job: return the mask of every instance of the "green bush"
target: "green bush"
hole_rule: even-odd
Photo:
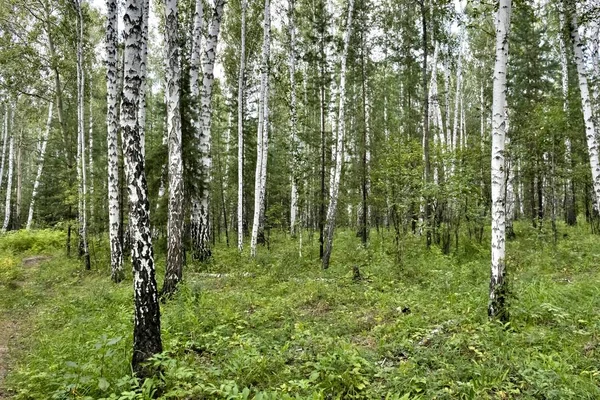
[[[9,232],[0,237],[0,250],[11,251],[15,254],[29,253],[34,254],[52,252],[65,246],[66,240],[66,235],[63,231],[47,229],[42,230],[22,230]]]

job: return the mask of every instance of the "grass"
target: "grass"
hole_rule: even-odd
[[[404,237],[398,262],[391,232],[380,236],[373,229],[371,245],[364,250],[352,231],[343,231],[337,236],[330,271],[319,268],[317,241],[305,240],[302,259],[298,258],[297,242],[282,234],[271,236],[271,251],[261,248],[255,261],[220,243],[214,248],[214,260],[208,266],[189,265],[185,272],[185,280],[176,296],[161,308],[164,352],[152,361],[163,370],[161,376],[140,384],[131,378],[130,361],[133,307],[131,279],[118,285],[110,283],[105,243],[96,243],[94,270],[84,272],[76,260],[63,257],[59,248],[39,245],[50,232],[33,233],[32,245],[19,252],[53,254],[52,260],[22,271],[1,289],[0,313],[19,320],[23,335],[13,353],[14,367],[6,382],[16,399],[143,399],[156,397],[182,399],[600,399],[600,321],[597,317],[600,309],[600,237],[589,234],[584,227],[560,227],[561,240],[553,247],[548,233],[517,224],[517,239],[507,245],[511,296],[511,323],[504,326],[486,320],[490,252],[486,243],[479,245],[465,241],[456,254],[444,257],[436,248],[426,251],[420,238]],[[5,237],[0,239],[0,251],[18,264],[18,258]],[[164,269],[164,255],[157,255],[159,283]],[[352,266],[358,266],[364,279],[354,283]]]

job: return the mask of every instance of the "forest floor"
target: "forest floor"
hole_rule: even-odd
[[[4,381],[6,376],[9,372],[12,364],[11,355],[20,344],[20,340],[26,329],[26,322],[28,318],[26,312],[14,309],[5,311],[4,307],[0,309],[0,400],[8,399],[9,395],[5,388]],[[6,285],[8,290],[14,290],[18,288],[22,288],[31,281],[31,276],[36,273],[40,264],[51,259],[49,256],[34,256],[16,260],[11,259],[10,265],[7,269],[6,263],[3,263],[2,278],[8,273],[8,268],[12,269],[11,274]]]
[[[392,232],[372,232],[370,247],[363,249],[353,231],[343,231],[337,236],[330,270],[322,271],[318,265],[318,239],[304,237],[303,258],[298,256],[298,241],[281,234],[271,236],[270,250],[261,247],[255,260],[219,242],[214,248],[214,260],[208,265],[189,264],[178,294],[161,308],[164,352],[152,361],[162,371],[159,377],[139,383],[131,377],[132,288],[130,278],[118,286],[110,283],[106,242],[92,243],[92,271],[84,271],[76,258],[63,257],[64,236],[52,231],[13,234],[0,238],[0,318],[17,322],[18,344],[9,348],[12,366],[6,379],[7,393],[17,399],[258,399],[600,399],[600,236],[590,235],[585,225],[574,228],[560,226],[559,241],[554,246],[551,233],[521,224],[516,225],[517,239],[508,243],[511,323],[505,325],[489,322],[486,315],[489,272],[488,238],[481,245],[464,237],[455,253],[445,256],[436,248],[426,251],[421,238],[407,234],[396,248]],[[54,255],[29,270],[21,268],[22,259],[34,255]],[[159,286],[164,268],[164,242],[156,242]],[[361,279],[355,280],[354,266],[360,270]]]

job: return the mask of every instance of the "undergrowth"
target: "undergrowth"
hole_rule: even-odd
[[[599,237],[590,235],[584,228],[559,227],[564,234],[554,247],[549,234],[517,223],[517,240],[508,243],[507,262],[510,279],[510,324],[503,325],[487,321],[489,269],[489,246],[466,241],[449,257],[434,248],[426,252],[421,238],[407,235],[397,249],[392,232],[373,232],[369,248],[363,249],[353,231],[341,231],[337,236],[330,270],[320,270],[317,238],[304,237],[303,258],[298,258],[298,242],[282,234],[271,234],[270,251],[261,247],[255,260],[218,242],[210,265],[187,265],[185,279],[175,297],[161,308],[164,352],[151,361],[162,370],[161,376],[141,382],[132,379],[130,367],[133,306],[131,279],[117,285],[110,283],[105,241],[95,241],[92,271],[83,271],[78,259],[63,257],[64,238],[50,231],[9,235],[0,238],[0,251],[19,265],[18,253],[23,242],[30,241],[25,252],[38,251],[53,254],[53,258],[34,269],[20,271],[22,284],[7,286],[0,299],[1,311],[20,318],[28,333],[14,355],[16,363],[6,382],[17,399],[351,399],[599,399],[600,309]],[[161,284],[165,256],[157,253],[158,280]],[[353,266],[360,270],[361,280],[353,280]]]

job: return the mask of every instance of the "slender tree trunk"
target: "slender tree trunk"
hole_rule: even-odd
[[[294,15],[295,4],[295,0],[289,0],[288,9],[288,21],[290,40],[289,69],[291,90],[290,113],[290,120],[291,142],[292,149],[291,156],[291,191],[290,214],[290,232],[293,237],[297,234],[298,207],[298,187],[299,181],[298,172],[298,155],[299,147],[297,129],[297,104],[295,78],[296,68],[296,39]]]
[[[270,33],[271,27],[270,0],[265,0],[264,13],[264,19],[263,46],[261,70],[261,85],[259,101],[259,112],[257,150],[257,161],[255,177],[255,190],[254,213],[251,241],[251,255],[256,257],[256,248],[259,236],[264,235],[264,214],[266,187],[266,167],[268,156],[268,132],[269,128],[268,117],[269,82],[270,64]]]
[[[89,190],[89,226],[92,227],[95,219],[93,198],[94,192],[94,165],[93,161],[94,157],[93,150],[94,146],[93,137],[93,87],[91,77],[92,75],[90,71],[89,76],[89,113],[88,120],[89,124],[88,145],[88,154]],[[92,230],[93,233],[93,227]]]
[[[201,196],[199,200],[193,201],[192,226],[193,250],[194,258],[204,262],[211,257],[210,240],[210,220],[209,216],[210,208],[210,188],[212,163],[210,150],[211,130],[211,120],[212,110],[211,106],[212,92],[212,87],[214,80],[214,68],[219,31],[223,15],[225,0],[216,0],[211,22],[208,32],[202,59],[203,71],[202,87],[200,101],[201,132],[199,132],[199,147],[203,169],[202,174]]]
[[[5,106],[3,133],[3,137],[2,154],[0,164],[0,189],[1,191],[4,173],[4,169],[6,154],[8,140],[9,124],[9,119],[10,109],[7,103]]]
[[[21,128],[18,138],[17,150],[16,159],[16,175],[17,181],[16,192],[15,217],[13,221],[13,229],[16,230],[20,229],[21,223],[21,216],[22,194],[22,180],[23,176],[22,165],[22,158],[23,136],[23,131]]]
[[[506,227],[505,186],[506,182],[505,157],[505,142],[507,123],[506,78],[508,51],[508,41],[510,26],[511,0],[501,0],[496,18],[496,51],[493,84],[493,99],[492,112],[493,116],[492,137],[491,172],[492,196],[492,221],[490,294],[488,310],[488,314],[491,319],[508,320],[508,312],[506,305],[505,258]]]
[[[107,126],[108,170],[108,186],[109,237],[111,264],[111,278],[116,284],[124,278],[122,245],[120,234],[122,221],[121,216],[119,185],[118,120],[117,111],[118,85],[117,54],[117,0],[107,0],[106,48],[107,70],[106,74],[107,84],[107,111],[106,122]]]
[[[566,180],[564,190],[565,202],[565,222],[572,226],[576,224],[575,201],[575,195],[573,182],[572,161],[572,147],[570,137],[570,129],[562,135],[564,136],[566,176]],[[565,43],[565,30],[566,26],[564,13],[562,10],[562,0],[558,3],[561,10],[559,13],[560,24],[561,30],[559,34],[560,38],[559,42],[560,50],[561,77],[563,100],[563,112],[567,128],[570,127],[568,90],[569,86],[567,48],[567,43]]]
[[[571,15],[570,33],[574,54],[574,60],[577,67],[578,76],[584,120],[590,166],[591,167],[593,190],[596,197],[593,199],[596,210],[600,212],[600,165],[598,143],[594,121],[591,99],[590,98],[587,74],[583,56],[582,44],[580,40],[578,29],[578,18],[576,13],[576,9],[573,3],[569,2]]]
[[[323,269],[328,269],[332,250],[338,197],[342,169],[343,157],[343,152],[345,129],[345,91],[346,81],[347,59],[348,52],[352,30],[352,19],[354,0],[349,0],[347,21],[344,39],[344,47],[340,62],[340,81],[338,95],[338,114],[335,173],[331,191],[332,194],[327,212],[327,216],[326,237],[327,237],[326,246],[322,260],[322,265]]]
[[[149,28],[148,25],[150,1],[148,0],[143,0],[143,13],[144,17],[142,21],[142,29],[141,33],[143,37],[140,70],[140,75],[141,81],[139,97],[140,101],[140,105],[139,110],[140,114],[139,118],[140,124],[141,152],[143,157],[145,158],[145,153],[146,109],[146,95],[147,63],[148,46],[147,45]]]
[[[135,305],[134,320],[132,369],[141,379],[152,374],[151,367],[143,365],[151,356],[163,352],[160,331],[160,316],[149,215],[150,208],[140,132],[140,86],[142,82],[140,74],[143,45],[142,27],[144,18],[144,0],[126,0],[124,10],[124,24],[123,35],[125,44],[124,57],[124,81],[120,113],[123,142],[124,161],[130,173],[126,173],[130,207],[129,221],[133,231],[132,258],[134,281],[134,301]]]
[[[180,81],[181,77],[179,48],[178,43],[178,0],[165,0],[165,42],[167,47],[166,56],[166,94],[169,164],[169,196],[167,234],[167,262],[162,292],[162,296],[169,297],[174,293],[179,282],[182,278],[183,268],[183,224],[184,220],[183,211],[183,175],[182,152],[182,139],[180,105]]]
[[[4,222],[2,228],[2,233],[5,233],[8,227],[10,219],[11,205],[12,183],[13,168],[14,154],[14,136],[10,133],[9,145],[8,164],[7,187],[6,192],[5,211],[5,215]],[[14,130],[14,128],[11,124],[11,130]]]
[[[238,249],[241,253],[243,249],[243,206],[244,202],[243,183],[244,151],[244,137],[243,132],[244,110],[245,72],[245,58],[246,20],[247,0],[242,0],[241,31],[240,56],[240,62],[238,80],[238,190],[237,213],[237,226]]]
[[[77,103],[78,139],[77,160],[79,191],[79,240],[80,256],[84,256],[85,270],[91,269],[88,242],[87,211],[87,203],[86,199],[87,195],[86,168],[85,146],[84,113],[84,95],[85,81],[83,67],[83,37],[84,33],[83,20],[83,16],[81,6],[81,0],[74,0],[74,5],[78,14],[77,23],[78,32],[77,41]]]
[[[29,209],[27,222],[26,227],[27,231],[31,229],[33,218],[35,202],[42,172],[43,168],[45,154],[51,126],[53,111],[53,104],[52,102],[49,103],[48,120],[47,118],[46,128],[38,146],[39,151],[37,171],[36,177],[34,183]]]
[[[423,84],[423,125],[422,142],[423,154],[424,172],[423,179],[425,188],[431,181],[431,166],[430,155],[429,132],[429,100],[427,64],[428,52],[428,36],[427,21],[426,0],[421,0],[420,4],[421,8],[422,24],[422,43],[424,55],[423,56],[422,78]],[[426,245],[429,250],[432,242],[432,231],[433,227],[432,214],[432,198],[427,194],[424,198],[423,221],[425,225],[426,235]]]

